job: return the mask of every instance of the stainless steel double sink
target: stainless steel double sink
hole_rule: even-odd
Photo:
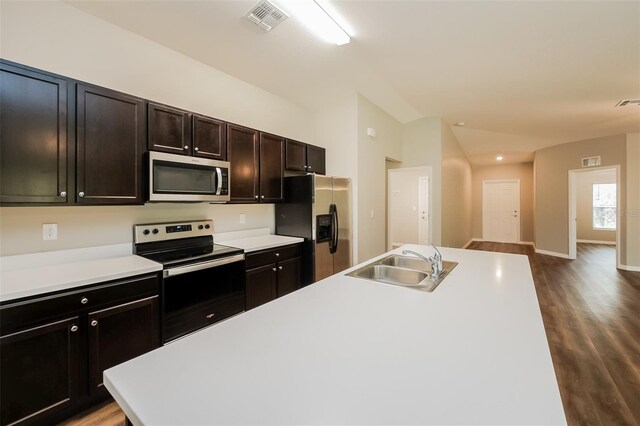
[[[425,291],[432,292],[458,264],[457,262],[443,261],[443,271],[441,275],[434,279],[431,276],[431,266],[430,262],[415,257],[393,254],[366,265],[346,275],[358,278],[389,284],[413,288]]]

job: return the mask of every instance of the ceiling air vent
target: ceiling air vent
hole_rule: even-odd
[[[589,167],[600,166],[601,164],[601,157],[599,156],[593,156],[595,157],[590,157],[582,158],[582,167]]]
[[[284,11],[280,9],[268,0],[261,0],[249,10],[246,16],[249,20],[257,25],[267,32],[285,20],[288,16]]]
[[[630,99],[628,100],[623,100],[619,101],[616,105],[616,107],[629,105],[629,104],[633,105],[634,104],[640,106],[640,99]]]

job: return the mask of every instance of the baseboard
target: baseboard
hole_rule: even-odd
[[[609,245],[613,245],[614,246],[616,245],[616,241],[595,240],[590,240],[580,239],[576,239],[577,243],[599,244]]]
[[[524,245],[530,245],[535,247],[535,243],[534,242],[526,241],[520,241],[519,244]]]
[[[550,251],[543,250],[539,249],[535,249],[536,254],[540,254],[552,256],[566,259],[570,259],[570,258],[567,254],[554,252]]]
[[[636,266],[622,265],[622,264],[618,266],[618,269],[623,269],[621,270],[636,272],[640,272],[640,266]]]

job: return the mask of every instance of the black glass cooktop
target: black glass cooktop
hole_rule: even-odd
[[[136,245],[135,252],[138,255],[162,264],[166,266],[171,265],[200,262],[204,261],[243,253],[242,249],[215,244],[210,239],[191,238],[183,240],[178,240],[170,242],[150,243]]]

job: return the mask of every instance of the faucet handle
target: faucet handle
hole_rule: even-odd
[[[436,246],[431,242],[428,243],[434,248],[435,252],[434,259],[441,259],[442,257],[441,253],[440,252]]]

